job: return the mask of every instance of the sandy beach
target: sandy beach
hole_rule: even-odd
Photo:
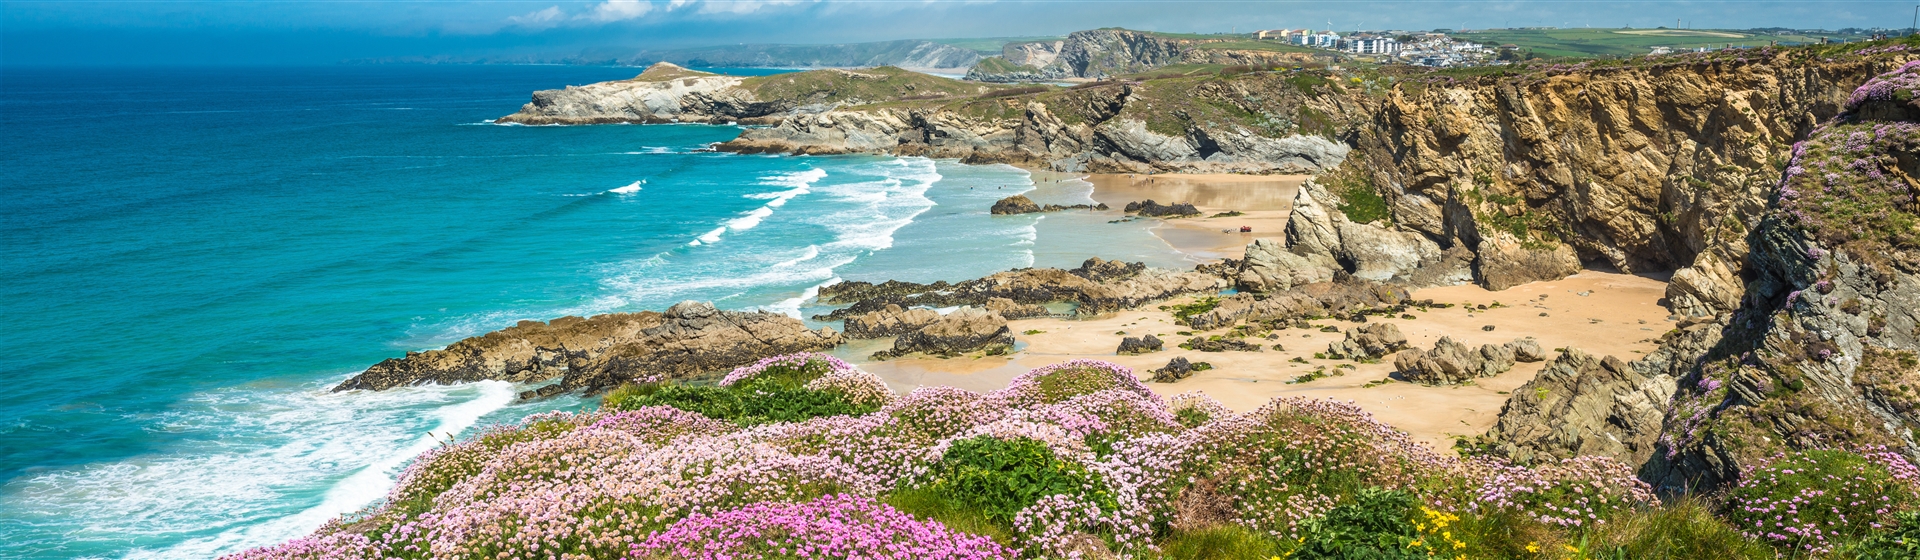
[[[924,385],[946,385],[977,391],[997,389],[1025,370],[1079,358],[1107,360],[1133,368],[1142,379],[1177,356],[1215,366],[1177,383],[1148,385],[1165,396],[1200,390],[1238,411],[1249,411],[1280,395],[1351,400],[1378,417],[1438,449],[1449,449],[1455,437],[1481,434],[1493,425],[1508,393],[1534,377],[1546,363],[1521,363],[1509,372],[1461,386],[1435,387],[1390,380],[1391,362],[1371,364],[1314,358],[1345,335],[1318,329],[1330,325],[1343,331],[1362,325],[1341,320],[1314,321],[1315,328],[1276,330],[1261,352],[1199,352],[1176,348],[1185,339],[1226,331],[1197,331],[1176,324],[1171,313],[1152,307],[1093,318],[1048,318],[1011,321],[1018,342],[1015,353],[1007,356],[971,356],[947,359],[919,357],[861,364],[902,393]],[[1658,337],[1674,326],[1658,302],[1666,290],[1664,278],[1589,271],[1559,281],[1529,283],[1496,293],[1471,284],[1415,290],[1414,298],[1461,305],[1414,314],[1416,319],[1373,319],[1397,324],[1415,348],[1428,349],[1443,335],[1473,346],[1532,336],[1546,349],[1576,347],[1592,354],[1632,360],[1656,347]],[[1149,198],[1162,202],[1192,202],[1210,215],[1232,209],[1247,213],[1241,217],[1167,220],[1154,233],[1202,262],[1241,255],[1245,244],[1258,237],[1282,236],[1290,200],[1305,177],[1246,176],[1096,175],[1084,179],[1095,184],[1094,199],[1114,207]],[[1123,357],[1115,352],[1123,337],[1153,334],[1167,342],[1166,351]],[[1302,383],[1288,382],[1321,367],[1335,375]],[[859,357],[884,347],[886,341],[871,341],[872,350],[848,349]],[[1238,225],[1253,225],[1252,234],[1238,234]],[[1499,302],[1502,306],[1481,311],[1477,306]],[[1194,298],[1181,298],[1162,305],[1186,303]]]

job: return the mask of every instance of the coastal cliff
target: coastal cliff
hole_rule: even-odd
[[[1302,64],[1328,55],[1278,43],[1252,43],[1222,39],[1175,38],[1155,33],[1122,29],[1098,29],[1074,32],[1062,40],[1012,43],[1003,46],[1001,55],[980,60],[967,74],[967,80],[990,82],[1027,82],[1072,79],[1102,79],[1144,72],[1175,64],[1278,65]]]

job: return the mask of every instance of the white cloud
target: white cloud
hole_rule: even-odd
[[[523,15],[508,17],[508,22],[512,25],[539,30],[554,27],[565,17],[565,13],[557,6],[551,6],[545,9],[527,13]]]
[[[597,5],[588,13],[579,17],[599,22],[611,22],[627,20],[641,17],[652,10],[652,3],[647,0],[608,0]]]

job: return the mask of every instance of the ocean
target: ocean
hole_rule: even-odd
[[[0,405],[0,558],[198,558],[279,542],[378,501],[411,456],[474,428],[548,410],[591,407],[588,398],[517,401],[516,387],[500,382],[335,394],[327,389],[373,363],[533,319],[662,308],[682,300],[708,300],[723,308],[809,315],[822,309],[808,301],[818,286],[840,280],[960,280],[1020,266],[1075,266],[1088,255],[1187,266],[1139,222],[1112,225],[1095,213],[989,217],[993,200],[1025,191],[1044,203],[1089,202],[1085,181],[1041,181],[1015,167],[880,156],[798,157],[715,153],[706,148],[737,135],[736,127],[697,125],[534,127],[493,125],[487,120],[514,112],[533,90],[631,77],[637,68],[561,66],[333,66],[280,68],[0,68],[0,238],[3,313],[16,323],[0,341],[0,368],[12,388]]]

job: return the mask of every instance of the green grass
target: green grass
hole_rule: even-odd
[[[1022,71],[1037,71],[1037,68],[1015,64],[1001,57],[995,56],[981,59],[973,68],[974,71],[989,73],[1010,73]]]
[[[1205,43],[1193,46],[1199,50],[1237,50],[1313,54],[1327,52],[1320,50],[1278,41],[1250,40],[1227,40]]]
[[[895,67],[879,67],[851,71],[830,69],[746,78],[740,86],[762,100],[783,99],[806,103],[819,103],[857,100],[864,103],[875,103],[945,96],[959,97],[983,94],[1006,87],[986,85],[913,72]]]
[[[1668,46],[1678,50],[1699,47],[1722,47],[1728,44],[1750,47],[1767,46],[1776,40],[1782,45],[1793,44],[1818,43],[1819,37],[1798,35],[1781,36],[1754,34],[1740,31],[1703,30],[1617,29],[1571,28],[1545,30],[1505,29],[1453,34],[1456,39],[1492,45],[1512,44],[1540,55],[1552,57],[1569,57],[1632,56],[1649,54],[1652,46]],[[1715,36],[1720,34],[1731,35],[1736,37]]]
[[[682,78],[687,78],[713,76],[717,74],[692,70],[676,67],[650,67],[639,75],[629,80],[635,82],[662,82]]]
[[[1250,529],[1237,525],[1225,525],[1190,531],[1173,531],[1160,542],[1162,560],[1266,560],[1282,556],[1287,548],[1272,538]]]
[[[953,530],[976,535],[986,536],[1004,545],[1015,545],[1012,531],[1009,526],[995,521],[987,516],[981,509],[969,506],[951,493],[924,488],[909,488],[895,491],[885,496],[882,501],[895,508],[918,517],[939,522]]]
[[[971,50],[984,54],[1001,54],[1005,45],[1015,43],[1023,43],[1061,40],[1065,37],[1055,36],[1032,36],[1030,37],[1005,37],[971,38],[930,39],[929,42],[948,45]]]
[[[1766,559],[1774,557],[1774,551],[1766,545],[1748,538],[1712,514],[1711,507],[1698,498],[1688,497],[1665,506],[1636,512],[1613,520],[1592,541],[1602,553],[1595,556],[1634,558],[1716,558],[1724,560]]]

